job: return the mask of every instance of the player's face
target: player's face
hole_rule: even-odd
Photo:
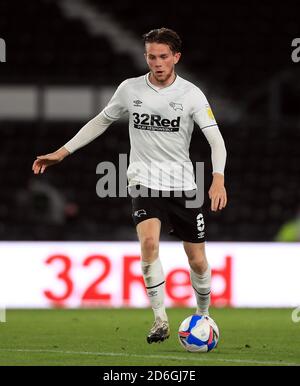
[[[174,69],[180,58],[181,54],[179,53],[173,53],[170,48],[167,44],[155,43],[146,43],[146,48],[145,57],[151,73],[151,81],[155,84],[165,86],[172,83],[174,79],[175,75]]]

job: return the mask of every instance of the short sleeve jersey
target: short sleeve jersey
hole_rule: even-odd
[[[156,190],[190,190],[196,188],[193,167],[189,154],[190,143],[195,121],[202,130],[217,125],[211,109],[203,92],[195,85],[177,75],[173,83],[167,87],[159,88],[150,83],[148,74],[139,77],[128,79],[121,83],[109,103],[104,109],[104,113],[110,120],[118,120],[124,113],[129,113],[129,134],[131,147],[130,156],[130,162],[127,172],[129,186],[140,184]]]

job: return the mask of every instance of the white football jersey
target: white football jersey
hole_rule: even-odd
[[[190,190],[196,188],[193,166],[189,156],[189,147],[195,121],[201,129],[217,125],[211,109],[205,96],[201,90],[193,84],[177,75],[173,83],[167,87],[159,88],[150,83],[148,74],[139,77],[128,79],[121,83],[110,101],[103,111],[110,120],[117,120],[125,113],[129,112],[129,133],[131,146],[130,157],[130,162],[127,172],[129,186],[140,184],[157,190]]]

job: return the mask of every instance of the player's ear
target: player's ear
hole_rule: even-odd
[[[174,55],[174,64],[177,64],[179,62],[181,55],[181,53],[180,52],[176,52]]]
[[[144,57],[147,63],[147,53],[145,51],[144,56]]]

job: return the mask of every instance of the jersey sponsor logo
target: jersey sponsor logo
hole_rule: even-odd
[[[169,102],[171,103],[169,104],[175,111],[179,110],[183,111],[183,107],[182,104],[173,102]]]
[[[140,107],[143,102],[139,100],[135,100],[134,102],[133,100],[134,107]]]
[[[134,216],[139,217],[143,216],[141,215],[146,215],[146,213],[147,215],[146,210],[142,209],[140,210],[138,210],[134,212]]]
[[[151,114],[145,114],[133,113],[134,119],[134,128],[142,130],[158,131],[171,132],[175,132],[179,131],[180,123],[180,116],[175,119],[171,120],[163,118],[159,115]]]

